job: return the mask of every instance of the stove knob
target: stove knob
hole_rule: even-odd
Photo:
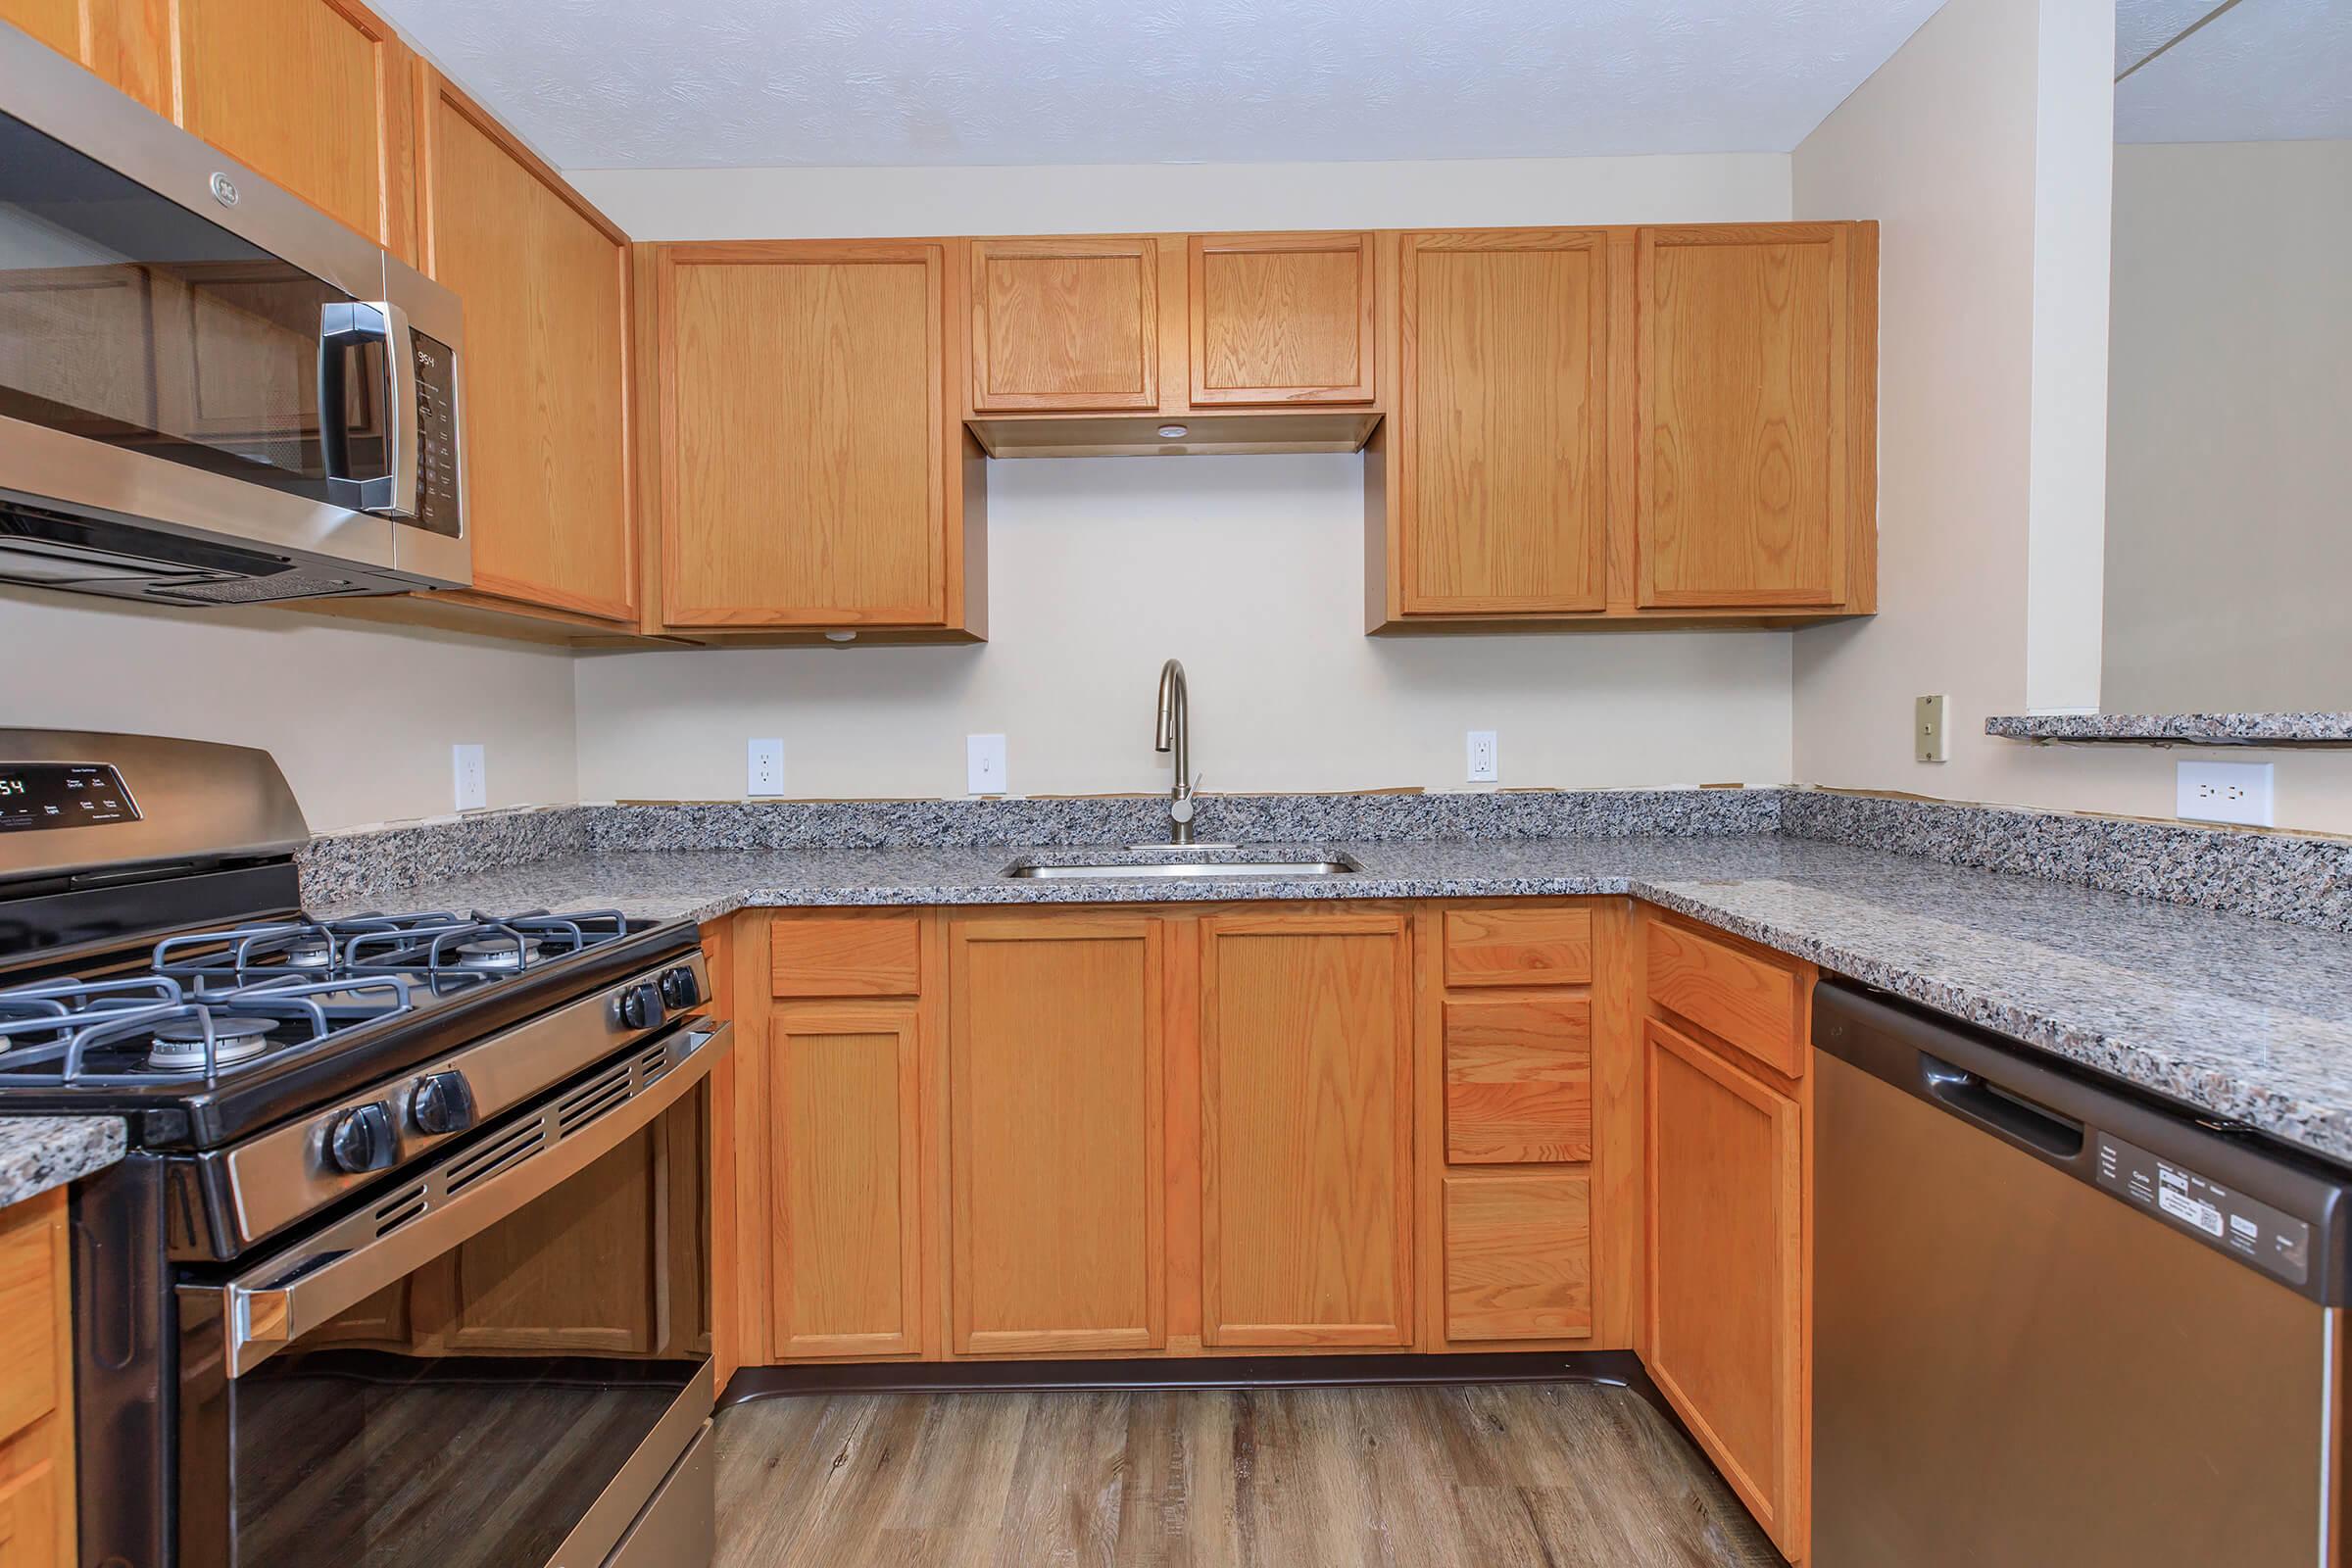
[[[650,981],[632,987],[623,995],[619,1006],[621,1021],[631,1029],[651,1029],[665,1021],[666,1013],[662,987]]]
[[[432,1074],[419,1079],[413,1089],[410,1103],[411,1117],[419,1132],[433,1137],[462,1132],[475,1125],[476,1107],[469,1086],[462,1072],[450,1070]]]
[[[671,1009],[682,1009],[692,1007],[705,1000],[700,984],[695,973],[690,967],[680,966],[664,971],[659,980],[662,996]]]
[[[395,1161],[397,1142],[391,1109],[385,1102],[372,1102],[339,1114],[329,1123],[324,1143],[328,1161],[344,1173],[357,1174],[387,1168]]]

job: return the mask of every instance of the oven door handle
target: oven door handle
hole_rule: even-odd
[[[191,1294],[218,1297],[229,1377],[242,1375],[306,1334],[532,1201],[643,1130],[701,1082],[732,1045],[731,1021],[706,1028],[690,1027],[671,1036],[662,1054],[646,1045],[522,1118],[496,1127],[426,1169],[390,1185],[371,1203],[264,1267],[219,1287],[182,1287]],[[424,1205],[412,1217],[387,1222],[379,1216],[408,1203]],[[627,1096],[621,1099],[621,1073],[627,1073]]]

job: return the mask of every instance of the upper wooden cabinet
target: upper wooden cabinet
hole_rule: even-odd
[[[662,624],[675,628],[918,628],[976,634],[984,603],[977,584],[979,456],[949,408],[947,389],[962,368],[963,290],[946,287],[949,246],[940,240],[696,244],[653,247],[657,273]]]
[[[629,255],[626,237],[483,111],[429,68],[418,68],[419,265],[463,299],[466,333],[462,409],[475,589],[506,600],[626,624],[638,616],[636,539],[632,525],[629,402]]]
[[[1158,244],[1152,237],[980,239],[971,242],[972,409],[980,414],[1021,411],[1155,411],[1159,406]]]
[[[170,98],[178,123],[309,203],[401,256],[413,255],[411,56],[386,23],[354,0],[160,0],[170,9]]]
[[[150,0],[0,0],[0,22],[11,24],[77,63],[159,113],[171,113],[164,8]]]
[[[1191,403],[1198,408],[1369,404],[1375,397],[1375,242],[1371,232],[1194,235],[1188,240]]]

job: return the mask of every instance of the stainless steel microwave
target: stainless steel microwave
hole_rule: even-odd
[[[460,414],[461,307],[455,294],[11,26],[0,23],[0,581],[176,604],[245,603],[470,584]]]

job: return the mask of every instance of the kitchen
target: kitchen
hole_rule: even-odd
[[[2341,594],[2352,26],[2319,0],[1982,0],[1419,10],[1181,6],[1102,17],[1013,7],[488,9],[430,0],[0,0],[0,1200],[11,1371],[0,1391],[0,1564],[1121,1562],[2335,1563],[2342,1555],[2343,1300],[2352,1287],[2352,803]]]

